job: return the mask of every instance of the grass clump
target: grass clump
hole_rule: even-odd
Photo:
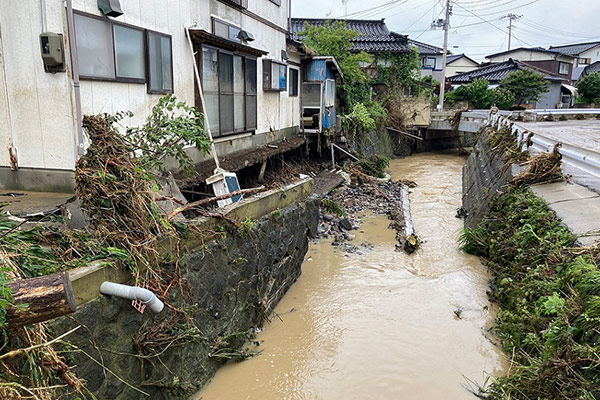
[[[491,285],[490,297],[501,306],[494,328],[506,353],[512,355],[512,365],[508,376],[492,379],[491,385],[481,391],[480,396],[493,399],[592,399],[600,397],[600,271],[597,264],[597,252],[574,249],[575,237],[556,218],[555,214],[543,200],[524,187],[514,187],[495,200],[489,214],[477,229],[466,229],[460,237],[461,246],[464,251],[486,257],[490,269],[495,275]]]
[[[341,205],[337,202],[333,200],[324,198],[326,199],[321,200],[322,205],[327,212],[331,214],[334,214],[339,216],[343,216],[346,214],[345,213]]]
[[[390,162],[390,158],[383,156],[374,155],[358,162],[358,164],[362,172],[368,175],[373,176],[379,178],[385,178],[386,174],[386,170],[388,167]]]

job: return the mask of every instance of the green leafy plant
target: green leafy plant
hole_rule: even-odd
[[[514,94],[518,102],[518,106],[525,102],[531,101],[532,102],[539,100],[540,96],[549,90],[549,84],[542,74],[528,68],[524,68],[510,73],[501,81],[500,86]]]
[[[204,133],[204,117],[196,108],[178,100],[171,94],[167,94],[158,101],[144,125],[140,127],[130,127],[126,128],[125,138],[132,151],[136,151],[136,157],[142,169],[147,173],[164,171],[164,161],[168,156],[178,161],[179,167],[188,173],[194,172],[193,160],[186,152],[186,147],[193,146],[205,154],[209,152],[211,143]],[[122,112],[112,117],[113,122],[119,122],[124,118],[133,116],[132,112]]]
[[[325,198],[321,200],[322,205],[327,212],[340,216],[344,216],[346,214],[345,213],[343,209],[339,203],[333,200]]]
[[[361,169],[363,173],[380,178],[385,178],[386,174],[386,170],[389,166],[390,160],[388,157],[376,155],[372,156],[358,162],[358,164]]]
[[[600,103],[600,73],[594,72],[584,77],[579,81],[577,86],[579,91],[579,98],[578,102],[585,103]]]

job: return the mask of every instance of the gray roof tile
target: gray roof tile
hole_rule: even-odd
[[[550,49],[551,50],[557,51],[563,54],[574,56],[577,56],[581,53],[594,47],[600,45],[600,41],[595,42],[583,43],[569,45],[555,46],[551,46]]]
[[[349,20],[341,20],[347,22],[349,29],[356,31],[361,35],[353,40],[353,45],[351,50],[356,52],[363,51],[370,53],[395,52],[407,52],[411,50],[406,37],[389,31],[384,20]],[[299,34],[304,30],[305,24],[309,24],[315,26],[324,26],[330,22],[336,21],[333,19],[328,19],[292,18],[291,23],[291,32],[293,39],[298,40],[302,39]]]

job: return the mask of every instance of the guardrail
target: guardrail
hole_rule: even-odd
[[[530,131],[524,127],[500,114],[490,114],[490,125],[499,129],[502,127],[511,127],[512,134],[517,136],[518,141],[522,146],[522,151],[531,150],[535,152],[552,152],[556,149],[562,157],[562,162],[569,166],[575,167],[597,178],[600,178],[600,153],[592,150],[586,149],[546,137],[544,135]],[[540,110],[539,112],[543,114],[550,110]],[[577,112],[570,111],[569,114],[577,114]],[[554,111],[566,111],[564,110],[551,110]],[[596,110],[595,115],[599,112]]]

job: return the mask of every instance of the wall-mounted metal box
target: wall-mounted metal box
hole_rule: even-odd
[[[64,48],[62,34],[59,34],[51,32],[44,32],[40,34],[41,55],[47,72],[55,72],[64,70]]]

